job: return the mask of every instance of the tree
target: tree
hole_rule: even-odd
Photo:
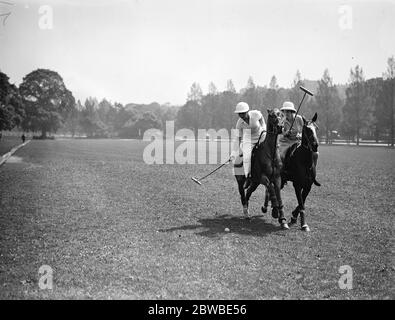
[[[304,82],[302,81],[302,77],[300,72],[301,71],[297,70],[295,77],[293,81],[293,85],[289,93],[288,97],[290,101],[292,101],[295,105],[299,105],[300,102],[303,96],[303,92],[300,90],[300,86],[304,86]]]
[[[383,134],[388,134],[390,126],[390,116],[389,111],[386,106],[385,81],[381,78],[374,78],[367,80],[364,84],[365,90],[366,88],[369,103],[372,107],[373,112],[370,115],[368,122],[368,129],[371,136],[375,136],[374,137],[377,143]]]
[[[331,139],[331,133],[339,124],[341,116],[341,102],[336,86],[333,85],[332,78],[330,77],[328,69],[326,69],[319,83],[317,92],[315,96],[316,100],[316,109],[319,115],[320,123],[326,138],[326,144],[330,143]]]
[[[217,93],[217,89],[214,83],[212,82],[210,82],[209,85],[208,90],[208,94],[211,95],[216,95]]]
[[[252,77],[253,76],[249,76],[247,83],[247,88],[246,86],[247,91],[249,89],[255,89],[256,87],[256,86]]]
[[[241,100],[247,103],[250,107],[250,109],[255,109],[259,108],[260,104],[259,98],[258,95],[258,91],[253,79],[250,75],[247,82],[247,86],[241,90],[240,95],[241,93]]]
[[[268,91],[267,89],[266,98],[268,107],[272,108],[277,107],[279,107],[280,102],[278,93],[279,87],[277,83],[277,80],[275,75],[273,75],[270,82],[269,87]]]
[[[65,122],[65,127],[72,135],[72,137],[74,137],[78,127],[80,119],[80,114],[83,109],[83,107],[81,104],[80,100],[78,100],[76,105],[74,106],[68,115],[68,116]]]
[[[179,109],[180,108],[168,105],[164,105],[164,110],[161,117],[162,127],[165,128],[167,120],[168,121],[175,121],[177,117],[177,113]]]
[[[395,83],[395,59],[392,55],[387,61],[387,70],[384,75],[385,83],[384,89],[385,103],[386,108],[385,109],[389,110],[390,128],[390,134],[391,138],[390,139],[391,147],[394,147],[394,105]]]
[[[194,125],[195,137],[197,137],[198,129],[200,121],[200,114],[199,110],[201,106],[203,94],[200,86],[198,83],[194,82],[191,87],[190,91],[188,94],[188,101],[189,101],[193,102],[188,106],[194,105],[193,115],[194,121],[193,120]]]
[[[138,119],[138,115],[136,111],[132,109],[133,110],[128,110],[120,103],[114,103],[114,109],[116,110],[116,114],[114,119],[113,122],[113,127],[115,131],[119,132],[124,126],[129,120],[133,122]]]
[[[185,128],[196,129],[198,126],[198,120],[196,116],[197,112],[197,111],[200,106],[196,101],[188,100],[185,105],[181,107],[177,114],[176,124],[177,128]]]
[[[19,89],[25,106],[26,116],[22,123],[22,129],[36,131],[40,130],[44,139],[48,132],[56,132],[66,118],[68,114],[72,109],[75,104],[75,100],[72,94],[66,87],[60,75],[56,72],[45,69],[37,69],[24,77]]]
[[[274,90],[278,90],[279,88],[278,84],[277,83],[277,79],[275,75],[273,75],[270,82],[269,87],[270,89]]]
[[[80,124],[82,130],[86,133],[88,137],[102,137],[106,135],[107,127],[100,118],[97,111],[98,107],[97,99],[91,97],[85,100],[85,106],[81,113]]]
[[[199,84],[195,82],[194,82],[191,87],[190,91],[188,94],[188,101],[194,101],[198,103],[200,103],[203,95],[202,90]]]
[[[100,118],[104,123],[108,124],[109,121],[108,116],[112,107],[111,103],[105,99],[101,99],[103,100],[99,102],[97,111]]]
[[[357,65],[354,70],[351,68],[350,75],[350,82],[349,86],[346,90],[346,101],[345,105],[343,109],[343,120],[347,124],[342,126],[349,129],[349,134],[352,133],[356,135],[356,139],[357,145],[359,145],[360,135],[360,131],[361,129],[369,118],[368,101],[366,91],[364,84],[364,77],[362,68]]]
[[[0,73],[0,132],[3,130],[10,130],[19,125],[25,115],[23,102],[18,89],[15,85],[9,83],[9,79],[7,75],[1,72]]]
[[[224,120],[224,125],[228,130],[232,129],[235,125],[235,121],[236,117],[234,113],[234,110],[237,103],[238,97],[237,93],[232,80],[231,79],[227,81],[227,89],[226,91],[222,93],[220,101],[220,108],[225,112],[223,112],[226,116]]]
[[[230,78],[227,82],[226,89],[227,92],[236,93],[236,90],[232,80]]]
[[[133,122],[132,118],[128,120],[120,131],[119,136],[127,138],[143,137],[145,130],[156,128],[157,129],[161,129],[162,127],[161,121],[158,118],[153,112],[145,112]]]

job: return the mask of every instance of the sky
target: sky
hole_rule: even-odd
[[[0,70],[10,76],[10,82],[19,85],[26,74],[38,68],[47,68],[58,72],[75,97],[83,101],[89,96],[121,103],[147,103],[156,102],[183,105],[193,82],[198,82],[205,94],[208,90],[209,83],[213,82],[219,91],[225,90],[228,79],[232,79],[237,91],[246,86],[249,75],[260,86],[268,85],[272,76],[276,76],[279,86],[291,87],[297,70],[301,71],[302,79],[319,80],[327,67],[335,83],[348,83],[350,70],[358,64],[362,67],[366,78],[382,76],[389,57],[395,54],[395,0],[380,1],[288,0],[118,0],[6,0],[0,2]]]

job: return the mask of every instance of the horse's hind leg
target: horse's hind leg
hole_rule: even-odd
[[[243,207],[243,214],[246,216],[248,216],[248,206],[245,194],[244,186],[245,180],[245,176],[243,175],[237,175],[235,176],[238,184],[238,190],[240,195],[241,203]]]
[[[242,207],[246,209],[247,210],[243,210],[246,218],[249,219],[249,213],[248,208],[249,200],[251,196],[252,193],[256,190],[259,185],[260,184],[253,181],[249,187],[248,188],[246,192],[246,204]]]
[[[290,223],[293,224],[294,224],[298,221],[297,220],[300,210],[299,205],[292,211],[292,215]]]
[[[244,205],[246,201],[245,195],[245,191],[243,187],[245,181],[245,177],[243,176],[235,176],[238,184],[238,190],[239,192],[242,205],[244,206]]]
[[[267,213],[267,209],[269,200],[269,194],[267,186],[265,189],[265,195],[264,206],[261,207],[261,209],[263,213]]]
[[[278,201],[276,195],[275,188],[273,184],[274,183],[269,183],[268,187],[267,185],[268,195],[269,193],[272,208],[272,212],[271,214],[274,219],[277,219],[279,216],[279,212],[278,208],[279,206]]]
[[[261,209],[263,213],[267,213],[267,208],[270,200],[272,208],[272,217],[274,218],[278,218],[277,201],[277,200],[274,189],[272,184],[266,186],[265,196],[265,200],[264,205]]]

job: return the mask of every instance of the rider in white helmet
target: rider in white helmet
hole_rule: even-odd
[[[232,151],[230,159],[234,162],[240,155],[242,150],[244,173],[247,179],[244,187],[247,189],[251,182],[251,154],[254,146],[258,141],[262,142],[265,138],[266,132],[266,124],[261,112],[257,110],[249,110],[249,105],[245,102],[239,102],[236,106],[235,113],[239,115],[239,118],[236,124],[237,139],[233,145]]]
[[[290,146],[301,141],[304,122],[302,117],[300,115],[296,115],[297,112],[292,102],[286,100],[280,110],[282,111],[285,117],[283,125],[283,135],[280,140],[280,151],[281,157],[284,163],[284,170],[287,171],[287,165],[288,167],[287,159],[285,159],[286,152]],[[318,157],[318,152],[312,154],[316,165]]]

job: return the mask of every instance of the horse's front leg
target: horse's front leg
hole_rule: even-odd
[[[287,223],[286,222],[286,218],[284,217],[284,213],[281,195],[281,177],[279,176],[275,178],[273,183],[274,187],[275,194],[277,199],[278,219],[282,229],[289,229],[289,227]]]
[[[309,231],[309,229],[307,225],[305,225],[305,212],[304,202],[302,194],[302,190],[303,190],[301,185],[297,184],[294,183],[294,186],[295,194],[297,198],[299,211],[301,219],[301,224],[302,228],[301,229],[305,231]]]
[[[309,185],[304,186],[302,190],[302,195],[301,193],[303,204],[303,210],[300,211],[301,223],[301,229],[304,231],[310,231],[310,230],[309,226],[305,223],[305,206],[304,208],[305,201],[311,189],[311,184],[307,184]]]

